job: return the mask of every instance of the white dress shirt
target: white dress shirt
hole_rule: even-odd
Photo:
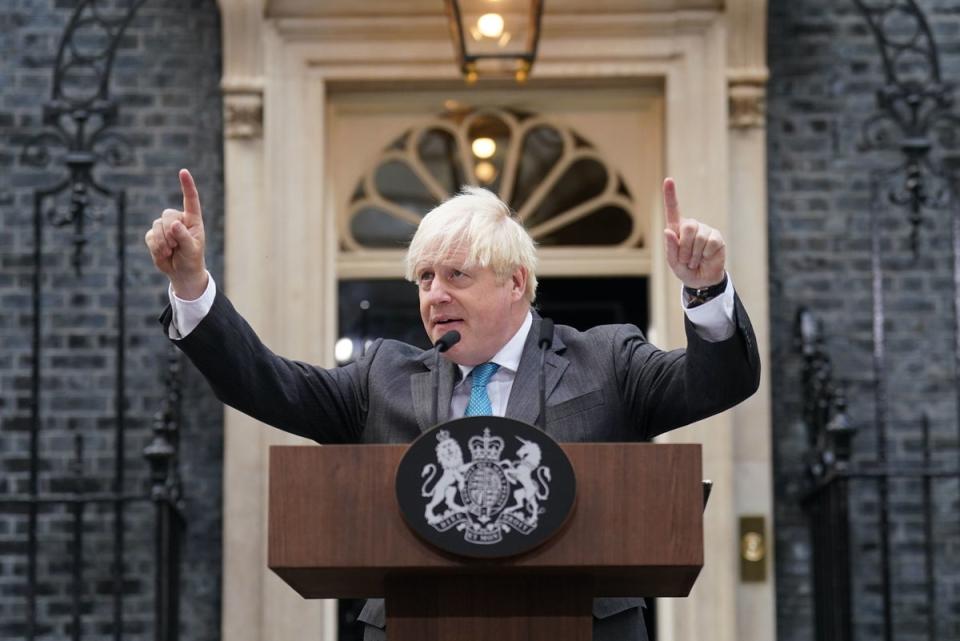
[[[522,325],[506,345],[489,360],[500,365],[488,382],[487,390],[491,403],[493,414],[497,416],[505,416],[509,396],[522,354],[524,345],[532,324],[532,313],[528,311]],[[475,366],[458,365],[461,375],[459,382],[455,385],[451,399],[450,418],[458,418],[464,415],[472,391],[472,379],[470,375]]]
[[[728,339],[736,331],[733,317],[734,301],[732,280],[728,275],[726,288],[720,296],[694,308],[687,308],[688,297],[681,287],[681,302],[686,314],[700,337],[707,341],[716,342]],[[507,404],[526,339],[532,325],[532,314],[528,312],[520,328],[507,343],[491,360],[500,366],[491,378],[487,388],[494,415],[505,416]],[[176,340],[185,337],[197,327],[212,307],[216,293],[216,283],[211,275],[206,290],[198,299],[189,301],[178,298],[170,287],[168,291],[172,310],[172,321],[169,328],[169,338]],[[471,373],[474,367],[458,365],[461,373],[460,381],[455,385],[451,399],[451,419],[463,416],[470,397],[472,382]]]

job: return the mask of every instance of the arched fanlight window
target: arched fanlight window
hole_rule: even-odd
[[[590,143],[571,129],[541,116],[496,108],[448,114],[404,133],[385,148],[375,164],[356,185],[346,212],[346,224],[341,226],[341,249],[345,252],[403,248],[410,240],[423,214],[467,184],[490,188],[512,207],[541,248],[568,246],[597,246],[635,248],[643,246],[643,225],[637,215],[635,201],[622,178]]]

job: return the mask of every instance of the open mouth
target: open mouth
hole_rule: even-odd
[[[442,319],[434,321],[434,325],[440,327],[450,326],[455,323],[462,322],[462,319],[456,318],[450,318],[446,319]]]

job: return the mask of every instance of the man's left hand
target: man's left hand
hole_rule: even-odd
[[[683,218],[680,213],[674,180],[668,177],[663,184],[663,191],[666,221],[664,233],[666,255],[669,266],[685,286],[692,288],[703,288],[718,284],[723,280],[725,272],[725,242],[719,231],[703,223],[691,218]]]

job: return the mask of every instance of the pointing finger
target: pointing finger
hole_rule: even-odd
[[[179,177],[181,188],[183,195],[183,207],[185,215],[185,223],[188,227],[192,227],[201,221],[201,208],[199,196],[194,179],[187,169],[181,169],[179,173]]]
[[[679,227],[681,219],[675,183],[674,179],[667,177],[663,183],[663,194],[666,220],[667,228],[679,233]]]

